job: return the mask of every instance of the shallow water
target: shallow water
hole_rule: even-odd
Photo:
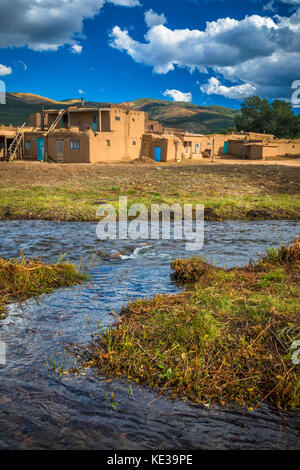
[[[0,255],[6,258],[19,255],[20,251],[29,256],[42,256],[46,262],[55,262],[60,254],[67,253],[69,259],[74,262],[96,256],[90,268],[93,280],[85,285],[57,291],[19,305],[9,305],[7,319],[0,321],[0,340],[7,344],[7,364],[0,366],[0,448],[19,449],[238,449],[294,449],[300,447],[300,414],[280,413],[267,406],[253,412],[234,408],[223,409],[216,407],[205,409],[178,401],[172,402],[157,396],[144,387],[132,387],[132,398],[128,383],[121,381],[106,383],[100,377],[88,376],[59,378],[50,371],[49,364],[54,360],[59,364],[70,364],[71,359],[64,355],[63,342],[88,343],[92,329],[96,330],[99,324],[105,326],[113,321],[112,311],[118,313],[122,305],[135,298],[142,297],[150,298],[157,293],[172,293],[179,289],[170,280],[170,261],[179,257],[190,257],[196,253],[185,251],[185,242],[165,241],[120,241],[100,242],[96,237],[94,223],[59,223],[40,221],[0,221],[1,248]],[[209,261],[221,266],[243,265],[268,246],[278,246],[280,242],[290,242],[299,232],[300,223],[280,221],[256,222],[228,222],[206,223],[204,248],[198,255],[205,255]],[[112,390],[115,394],[116,410],[112,409],[110,398]],[[96,257],[104,253],[102,259]]]

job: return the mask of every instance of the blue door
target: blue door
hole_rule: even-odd
[[[98,128],[98,120],[96,115],[92,117],[92,128],[93,132],[97,132]]]
[[[155,147],[155,160],[156,162],[160,162],[161,160],[161,147]]]
[[[44,139],[43,137],[41,138],[37,138],[37,160],[40,161],[44,161],[45,151],[45,146]]]
[[[224,154],[228,154],[228,142],[224,142]]]

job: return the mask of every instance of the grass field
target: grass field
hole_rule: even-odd
[[[292,246],[271,250],[256,265],[250,264],[244,268],[222,269],[206,264],[202,259],[178,260],[172,264],[176,281],[189,283],[183,293],[172,295],[157,295],[151,300],[136,301],[123,308],[115,324],[107,330],[97,332],[89,346],[71,351],[81,359],[81,370],[92,367],[102,375],[113,378],[125,377],[130,382],[147,385],[159,393],[205,405],[233,403],[251,408],[267,401],[283,409],[299,409],[300,403],[299,365],[293,359],[293,342],[300,339],[299,305],[300,299],[299,277],[300,259],[300,243],[296,241]]]
[[[70,164],[64,165],[30,162],[19,162],[7,163],[1,162],[0,167],[0,218],[5,219],[39,219],[69,221],[96,221],[96,208],[103,203],[111,203],[117,208],[119,195],[127,196],[129,204],[139,202],[149,207],[151,203],[181,203],[205,204],[206,210],[206,218],[211,220],[226,219],[240,220],[263,219],[289,219],[300,220],[300,168],[281,165],[245,164],[213,164],[205,163],[180,165],[162,164],[157,167],[153,164],[138,164],[134,163],[107,165]]]

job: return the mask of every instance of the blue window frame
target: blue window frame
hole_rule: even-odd
[[[80,140],[70,140],[70,149],[75,150],[79,150],[80,148]]]

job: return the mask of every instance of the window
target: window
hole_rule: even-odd
[[[80,140],[70,140],[70,149],[75,150],[79,150],[80,148]]]
[[[111,145],[110,140],[107,140],[105,141],[106,147],[110,147]]]
[[[25,141],[25,150],[31,150],[31,142],[29,141]]]
[[[132,142],[132,145],[136,145],[136,141],[134,139]]]
[[[118,121],[120,121],[120,119],[121,121],[120,116],[115,116],[115,120]]]

